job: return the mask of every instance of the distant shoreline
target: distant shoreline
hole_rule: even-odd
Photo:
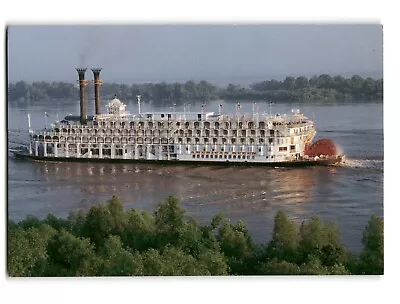
[[[224,87],[214,85],[206,81],[195,82],[190,80],[184,83],[168,83],[164,82],[158,83],[130,84],[104,83],[101,87],[101,98],[110,100],[115,94],[123,101],[135,100],[137,95],[141,95],[143,102],[150,102],[155,106],[165,106],[172,105],[181,106],[187,103],[205,102],[215,100],[224,100],[228,102],[252,100],[279,103],[331,104],[336,103],[383,102],[383,79],[365,78],[355,75],[350,78],[345,78],[341,76],[331,76],[324,74],[309,78],[302,76],[296,77],[286,77],[284,81],[270,80],[254,83],[247,87],[242,85],[229,84]],[[24,81],[9,84],[7,97],[9,102],[15,102],[26,103],[39,101],[44,102],[50,102],[76,99],[79,95],[79,89],[76,84],[61,82],[34,82],[30,84]],[[93,86],[88,85],[85,90],[89,100],[94,93]]]
[[[281,105],[293,104],[296,105],[340,105],[373,104],[382,104],[384,100],[338,100],[330,101],[332,100],[320,101],[274,101],[273,104],[276,105],[282,104]],[[42,105],[48,103],[55,103],[68,104],[72,101],[78,104],[79,100],[75,98],[74,99],[66,98],[61,99],[53,99],[38,101],[26,100],[20,101],[22,100],[8,100],[8,105],[19,105],[21,106],[29,104],[32,105]],[[249,103],[267,103],[268,101],[264,100],[248,99],[250,100],[227,99],[216,99],[214,100],[209,100],[208,103],[220,101],[225,103],[232,104],[239,102],[244,104]],[[132,99],[130,100],[122,100],[126,104],[135,104],[136,100]],[[202,103],[202,101],[193,101],[192,105],[197,105]],[[109,97],[103,97],[103,99],[108,101],[112,99],[110,95]],[[165,105],[157,105],[157,104],[153,106],[160,107],[165,107]]]

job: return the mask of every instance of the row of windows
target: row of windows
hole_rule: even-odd
[[[182,137],[175,138],[177,137],[171,137],[170,140],[175,140],[176,138],[178,144],[187,143],[213,143],[215,144],[220,143],[225,144],[230,143],[234,144],[239,143],[244,144],[247,142],[253,144],[257,142],[260,144],[266,142],[263,138],[254,138],[244,137],[238,138],[220,137],[216,138],[200,137],[202,138],[197,137],[193,138],[194,137],[180,138]],[[277,139],[277,144],[287,144],[289,140],[287,139]],[[49,134],[44,138],[47,140],[59,140],[59,136],[55,136],[52,138]],[[34,135],[32,140],[38,140],[43,141],[43,135]],[[121,140],[121,139],[129,137],[128,134],[127,136],[113,137]],[[269,138],[267,143],[273,143],[273,139]],[[146,134],[141,136],[146,136],[155,137]],[[159,139],[159,135],[152,139]],[[136,136],[131,135],[131,138],[136,138]],[[163,135],[160,137],[167,137]],[[146,138],[146,140],[152,140],[147,138]],[[140,136],[137,140],[141,139]],[[79,137],[75,138],[78,139]],[[95,137],[90,137],[93,138]]]
[[[220,138],[188,138],[184,139],[178,137],[176,143],[181,144],[189,144],[193,143],[198,144],[247,144],[245,143],[254,144],[258,143],[262,145],[266,142],[261,138],[257,140],[253,138],[238,138],[240,139],[232,138],[227,138],[224,137]],[[130,142],[139,141],[153,142],[166,141],[168,140],[166,137],[144,137],[146,138],[138,137],[113,137],[113,142],[125,141],[126,143],[129,139]],[[75,140],[80,141],[80,140],[85,141],[89,140],[92,141],[102,141],[105,139],[102,137],[90,137],[90,139],[87,137],[75,137]],[[61,136],[60,138],[57,136],[52,137],[50,136],[46,136],[46,141],[50,141],[52,140],[57,141],[61,140],[64,141],[65,137]],[[33,138],[34,141],[43,141],[44,138],[41,134],[40,136],[34,135]],[[170,142],[175,142],[175,138],[169,138]],[[267,141],[270,144],[274,143],[272,139]],[[73,140],[73,137],[68,137],[67,140]],[[106,140],[112,138],[110,137],[105,137]]]
[[[196,158],[216,159],[255,159],[255,156],[253,155],[214,155],[210,154],[212,155],[205,154],[207,155],[201,154],[194,154],[193,153],[192,158]]]
[[[60,130],[59,128],[55,128],[54,131],[55,133],[76,134],[120,134],[128,135],[127,134],[135,135],[134,134],[142,135],[146,134],[147,135],[158,135],[163,131],[165,135],[168,130],[158,130],[160,129],[152,130],[149,129],[145,130],[140,130],[130,129],[132,130],[124,129],[99,129],[95,128],[89,129],[68,129],[64,128]],[[268,137],[266,132],[262,130],[257,134],[255,130],[245,131],[247,130],[242,130],[242,132],[238,132],[238,130],[232,130],[229,133],[228,130],[221,130],[221,132],[215,129],[212,133],[210,130],[203,130],[203,132],[200,130],[194,130],[188,129],[187,131],[180,129],[176,134],[183,136],[185,135],[192,136],[195,134],[198,136],[204,136],[209,137],[211,134],[215,136],[220,136],[220,135],[236,137],[243,136],[241,137],[252,136]]]
[[[217,128],[217,129],[222,127],[230,129],[231,128],[240,128],[246,127],[250,129],[254,128],[256,124],[253,122],[229,122],[210,122],[206,121],[201,124],[199,121],[186,121],[181,123],[180,121],[174,122],[174,123],[170,121],[166,122],[162,121],[146,121],[148,122],[140,121],[135,122],[131,121],[94,121],[93,124],[95,126],[101,125],[99,126],[123,127],[127,126],[131,127],[137,126],[142,127],[146,126],[151,128],[155,126],[162,127],[168,125],[179,127],[182,126],[186,128],[192,126],[195,128],[200,128],[200,126],[206,128]],[[258,125],[259,129],[264,129],[267,123],[263,122],[259,122]],[[161,114],[161,118],[164,118],[163,114]],[[167,118],[171,118],[169,113]],[[146,118],[151,119],[151,115]]]
[[[255,156],[253,155],[214,155],[194,154],[193,153],[192,158],[196,159],[194,158],[200,159],[198,158],[207,159],[255,159]],[[270,155],[272,156],[266,156],[266,159],[274,159],[274,155]]]
[[[298,129],[296,128],[293,130],[294,134],[302,133],[304,130],[304,132],[310,130],[308,129],[312,127],[306,126],[302,128],[298,128]]]
[[[96,126],[92,128],[81,128],[79,125],[78,127],[66,128],[61,128],[56,127],[54,130],[57,134],[58,132],[69,133],[86,133],[84,134],[90,133],[94,134],[101,133],[125,133],[129,132],[128,129],[121,126],[123,128],[117,128],[114,126],[108,126],[112,128],[106,128],[106,126],[101,126],[107,129],[96,128]],[[180,134],[183,134],[185,132],[200,134],[201,130],[205,133],[209,134],[212,132],[217,136],[221,131],[223,135],[227,135],[229,129],[231,134],[235,136],[239,135],[243,136],[250,135],[256,135],[256,130],[252,129],[250,130],[246,130],[234,128],[228,128],[218,130],[210,130],[206,128],[200,129],[196,126],[192,130],[189,126],[185,129],[179,129]],[[274,130],[259,130],[260,136],[265,136],[269,134],[269,136],[274,136],[275,134]],[[141,128],[145,127],[140,125],[135,128],[131,125],[130,134],[136,130],[141,132],[145,131],[154,132],[149,129],[144,130]],[[155,131],[162,131],[164,126],[165,125],[159,125]],[[304,131],[307,131],[309,127],[303,127]],[[294,129],[294,134],[298,134],[297,129]],[[150,129],[154,126],[149,126]]]
[[[59,148],[65,148],[67,144],[69,148],[77,148],[77,145],[79,144],[68,144],[60,143],[55,144],[51,143],[53,144],[47,144],[48,147],[54,147],[52,146]],[[84,144],[80,144],[78,145],[82,148],[86,148],[88,147],[92,148],[96,148],[100,145],[94,144],[90,145]],[[123,145],[114,145],[114,148],[117,149],[122,149]],[[111,146],[109,145],[103,145],[102,148],[105,149],[111,149]],[[39,144],[38,147],[40,147],[43,145]]]
[[[236,128],[241,129],[246,126],[249,129],[253,129],[256,125],[256,123],[250,121],[245,123],[241,122],[209,122],[207,121],[202,123],[198,121],[187,121],[183,122],[177,121],[178,122],[167,121],[169,122],[161,121],[146,121],[148,122],[140,121],[135,122],[131,121],[113,121],[109,122],[103,121],[94,121],[93,124],[95,126],[128,127],[132,128],[136,126],[143,127],[146,125],[147,127],[152,128],[155,126],[159,127],[170,126],[181,127],[188,128],[192,126],[195,128],[207,128],[205,129],[213,128],[217,129],[221,128],[234,129]],[[263,122],[258,122],[258,129],[265,129],[267,123]],[[302,127],[304,128],[299,128],[301,133],[302,130],[307,130],[309,126]],[[283,125],[283,123],[273,123],[274,126],[279,125]],[[296,124],[288,123],[289,127]]]

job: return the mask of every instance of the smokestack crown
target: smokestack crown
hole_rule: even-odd
[[[94,76],[94,79],[98,79],[100,74],[101,68],[95,68],[93,69],[92,70]]]
[[[87,68],[76,68],[77,71],[79,76],[79,80],[84,80],[85,76],[85,71],[86,73]]]

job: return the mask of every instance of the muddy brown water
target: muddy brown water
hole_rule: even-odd
[[[306,106],[301,110],[310,117],[315,117],[318,138],[328,137],[335,140],[347,156],[347,161],[340,166],[297,168],[190,166],[162,166],[142,164],[61,163],[37,162],[16,159],[8,154],[8,217],[16,221],[22,220],[29,214],[42,218],[51,212],[60,217],[67,217],[69,212],[89,208],[94,204],[104,202],[114,194],[119,196],[125,207],[153,212],[159,202],[171,195],[178,197],[189,215],[194,216],[201,224],[209,224],[213,216],[221,212],[235,222],[242,220],[246,223],[255,241],[261,243],[269,242],[273,226],[273,219],[279,209],[283,210],[298,223],[315,215],[335,222],[339,227],[344,245],[353,251],[361,250],[360,242],[363,230],[372,214],[383,216],[383,131],[382,104],[364,104],[358,105]],[[45,105],[29,106],[9,106],[8,117],[9,139],[19,139],[18,132],[26,128],[26,113],[31,113],[33,127],[42,127]],[[76,111],[75,107],[59,103],[53,112],[49,111],[50,117]],[[282,113],[290,111],[289,107],[276,105],[275,109]],[[133,113],[135,106],[132,102],[128,105]],[[246,105],[251,112],[252,102]]]

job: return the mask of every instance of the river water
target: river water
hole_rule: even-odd
[[[106,202],[114,193],[119,196],[125,207],[153,212],[159,202],[171,195],[180,198],[187,213],[203,224],[208,224],[214,215],[221,212],[235,223],[239,220],[244,220],[255,242],[264,243],[270,241],[274,217],[280,208],[299,224],[317,214],[324,220],[332,220],[339,226],[344,246],[355,252],[360,251],[363,231],[372,213],[383,217],[383,103],[327,105],[289,105],[260,103],[241,103],[241,111],[251,113],[254,107],[258,112],[287,113],[296,108],[316,122],[317,138],[332,138],[341,148],[347,156],[346,162],[339,166],[304,168],[165,166],[125,164],[61,163],[34,162],[17,160],[8,154],[8,217],[18,222],[30,214],[42,218],[51,212],[59,217],[67,217],[69,212],[88,208],[97,203]],[[42,128],[57,118],[61,119],[70,113],[79,114],[79,101],[46,104],[31,104],[25,105],[9,104],[8,111],[9,140],[18,142],[24,136],[18,134],[27,130],[27,113],[31,114],[32,128]],[[235,103],[223,102],[223,113],[235,113]],[[217,111],[221,100],[206,104],[206,111]],[[136,103],[128,102],[128,109],[134,114],[137,110]],[[198,111],[202,105],[192,105],[185,110]],[[87,113],[93,113],[93,106],[89,105]],[[150,110],[150,105],[143,104],[144,110]]]

